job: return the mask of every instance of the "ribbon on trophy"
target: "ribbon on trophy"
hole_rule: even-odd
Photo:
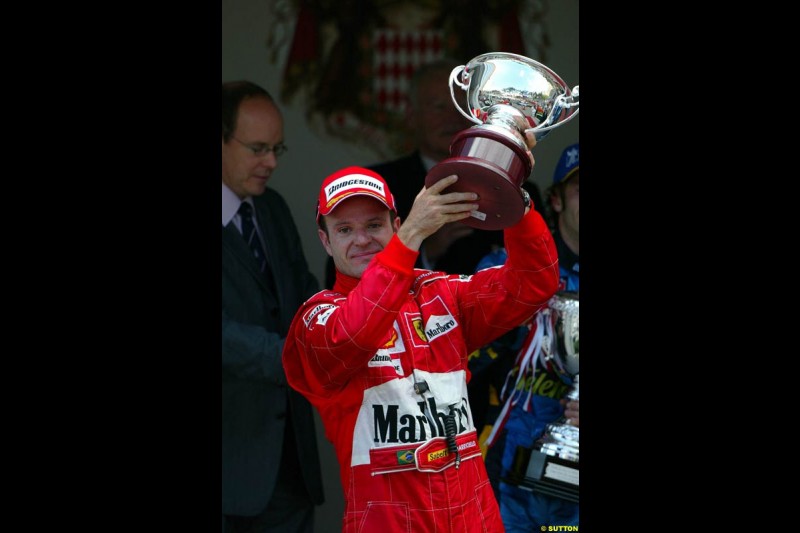
[[[506,423],[513,407],[522,402],[522,409],[531,413],[537,367],[558,373],[560,379],[568,384],[572,384],[573,378],[577,373],[578,320],[577,301],[571,298],[567,292],[551,299],[549,306],[541,310],[528,325],[529,332],[516,358],[514,366],[507,376],[499,399],[505,403],[486,441],[486,446],[492,446]]]

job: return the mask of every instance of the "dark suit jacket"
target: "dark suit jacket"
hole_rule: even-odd
[[[284,338],[293,317],[302,302],[318,291],[318,282],[310,272],[301,248],[299,235],[286,202],[276,191],[267,188],[263,195],[254,198],[256,218],[265,240],[266,252],[276,283],[278,295],[274,294],[258,269],[252,252],[233,223],[222,229],[222,513],[249,516],[263,510],[272,494],[280,464],[286,413],[291,413],[304,482],[313,502],[318,505],[323,502],[322,483],[312,407],[305,398],[288,387],[281,360]]]

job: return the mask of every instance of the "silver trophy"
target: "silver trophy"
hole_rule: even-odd
[[[553,129],[571,120],[579,111],[579,87],[569,88],[559,76],[545,65],[523,56],[501,52],[492,52],[475,57],[468,64],[453,68],[449,81],[452,100],[459,112],[477,125],[460,132],[453,139],[450,149],[451,156],[433,167],[426,177],[427,187],[452,174],[460,176],[458,182],[448,188],[446,192],[475,192],[479,194],[479,208],[468,218],[461,222],[473,227],[490,230],[501,229],[515,224],[524,215],[525,205],[521,185],[531,173],[532,167],[526,152],[525,133],[533,131],[538,142]],[[466,92],[468,114],[457,101],[454,92],[454,84]]]
[[[579,428],[566,423],[563,417],[557,421],[548,424],[543,435],[534,444],[533,448],[518,447],[515,453],[514,463],[506,481],[541,493],[575,502],[579,501]],[[545,319],[551,327],[546,327],[542,343],[542,354],[547,363],[557,372],[572,378],[572,387],[565,397],[570,400],[579,400],[579,302],[577,292],[560,292],[550,299],[548,309],[541,311],[546,314]]]
[[[535,443],[525,476],[532,481],[532,489],[536,492],[556,496],[573,501],[578,501],[579,478],[579,428],[567,424],[564,417],[548,425],[542,437]],[[573,377],[573,386],[565,397],[570,400],[579,400],[579,301],[577,293],[569,292],[560,292],[550,299],[549,307],[554,325],[554,338],[543,340],[543,350],[546,358],[562,372]]]

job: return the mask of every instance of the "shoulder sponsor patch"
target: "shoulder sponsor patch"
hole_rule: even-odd
[[[330,308],[323,311],[317,316],[316,324],[321,325],[325,325],[328,319],[335,309],[335,307]]]
[[[326,303],[324,304],[320,304],[312,308],[303,315],[303,320],[307,328],[309,327],[314,318],[322,312],[328,311],[319,316],[317,323],[324,325],[333,308],[338,307],[333,304]]]

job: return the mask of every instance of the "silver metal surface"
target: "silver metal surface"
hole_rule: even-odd
[[[553,326],[553,332],[544,338],[542,348],[546,359],[556,360],[558,366],[563,368],[566,373],[572,376],[572,386],[565,398],[575,401],[579,401],[579,301],[577,293],[564,291],[553,296],[549,302],[546,310],[550,315],[546,318]],[[579,462],[579,428],[568,424],[563,415],[559,420],[547,425],[545,432],[537,442],[538,448],[542,453],[572,461]]]
[[[573,292],[560,292],[553,296],[548,304],[555,319],[556,340],[557,345],[553,351],[569,374],[574,376],[579,373],[579,302],[578,295]]]
[[[476,124],[494,124],[503,128],[509,137],[524,144],[524,132],[534,131],[537,141],[545,137],[550,131],[572,119],[579,111],[579,89],[577,85],[571,90],[557,74],[545,65],[529,58],[515,54],[500,52],[494,52],[476,56],[466,65],[457,66],[451,73],[449,82],[452,100],[460,113]],[[454,84],[466,92],[467,113],[455,98]]]

